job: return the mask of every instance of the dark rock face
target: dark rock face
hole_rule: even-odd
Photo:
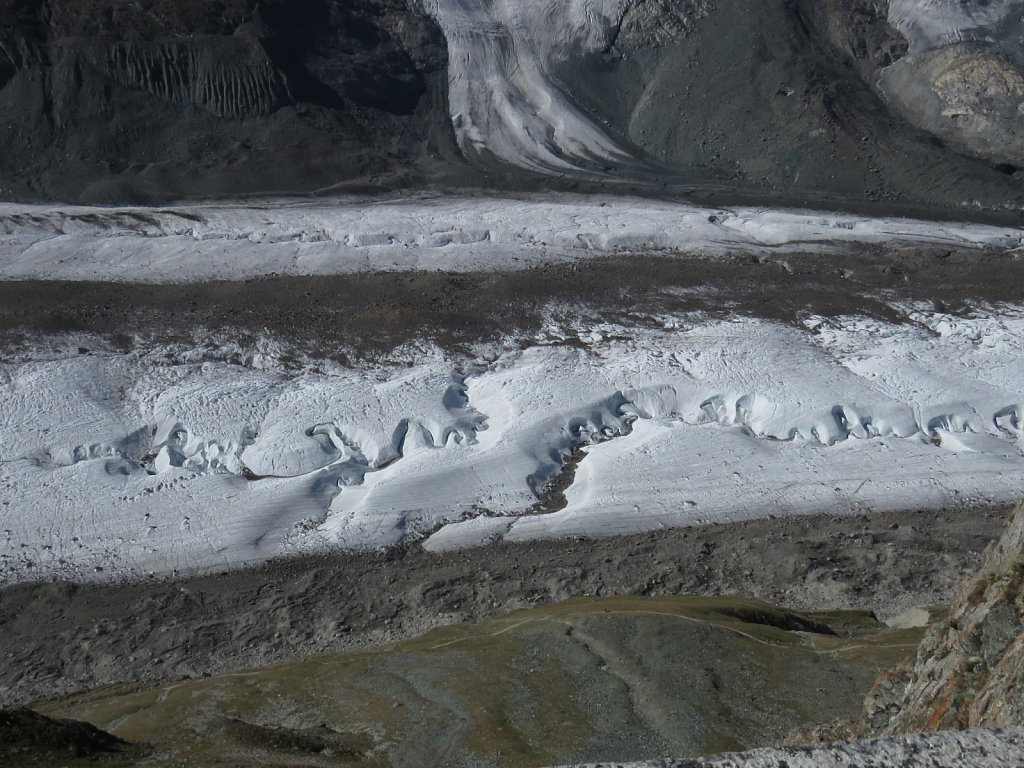
[[[626,51],[681,39],[691,32],[697,20],[706,16],[713,8],[713,0],[636,0],[626,7],[608,46],[607,54],[617,49]]]
[[[87,723],[70,720],[48,718],[29,709],[0,710],[0,763],[6,766],[51,765],[65,765],[68,759],[87,759],[91,762],[101,758],[110,758],[120,764],[119,757],[128,758],[136,755],[137,750],[125,742]]]
[[[687,179],[739,187],[762,195],[801,200],[824,194],[840,201],[861,200],[914,202],[928,206],[1005,208],[1024,202],[1024,179],[998,171],[992,155],[952,149],[926,125],[912,122],[877,85],[880,71],[908,57],[908,41],[890,24],[887,3],[870,0],[715,0],[701,3],[678,3],[684,22],[664,26],[659,34],[637,34],[644,12],[659,12],[656,3],[639,3],[626,20],[633,33],[618,35],[614,48],[598,53],[584,52],[556,64],[558,78],[577,101],[623,143],[634,146]]]
[[[184,106],[190,105],[202,108],[219,117],[253,117],[264,116],[291,102],[286,80],[256,39],[245,36],[228,38],[214,46],[198,41],[138,43],[126,42],[81,45],[84,61],[122,88],[146,92],[164,101]]]
[[[57,37],[78,37],[111,36],[135,42],[162,38],[169,35],[179,37],[194,35],[230,35],[244,22],[251,19],[259,2],[255,0],[145,0],[141,2],[126,2],[122,0],[52,0],[47,4],[34,0],[5,0],[9,3],[29,9],[42,7],[42,14]]]
[[[446,116],[446,48],[443,36],[428,18],[411,11],[404,0],[272,0],[258,5],[254,0],[144,0],[136,4],[110,0],[0,0],[0,193],[0,197],[43,198],[115,202],[248,193],[306,193],[353,179],[369,183],[414,178],[449,141]]]
[[[418,0],[0,0],[0,199],[51,199],[103,203],[159,203],[174,199],[402,188],[431,182],[533,188],[565,182],[460,154],[448,107],[448,41]],[[608,45],[576,50],[573,43],[555,47],[555,62],[541,62],[565,94],[637,161],[570,176],[566,183],[600,188],[605,177],[636,182],[645,189],[666,184],[726,202],[752,198],[767,204],[844,206],[864,201],[961,210],[1018,210],[1024,203],[1023,75],[1020,22],[1011,19],[957,44],[925,49],[896,29],[887,0],[634,0],[622,4],[602,34]]]

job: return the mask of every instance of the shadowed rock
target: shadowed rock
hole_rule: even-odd
[[[115,760],[120,764],[119,758],[128,756],[136,751],[127,743],[87,723],[63,719],[52,719],[28,709],[0,710],[0,763],[6,766],[51,765],[64,765],[68,759],[102,760],[102,764],[109,764],[106,760]]]
[[[856,766],[900,766],[904,768],[1002,768],[1009,765],[1018,765],[1024,757],[1024,732],[1017,729],[926,734],[838,744],[821,747],[798,747],[783,749],[768,749],[689,760],[667,760],[638,763],[600,763],[587,768],[852,768]]]

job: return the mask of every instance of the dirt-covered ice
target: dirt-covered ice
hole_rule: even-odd
[[[581,169],[599,171],[611,165],[636,163],[629,150],[621,147],[559,87],[547,71],[548,60],[557,52],[574,43],[598,50],[605,46],[629,2],[625,0],[574,0],[558,3],[529,0],[496,0],[492,2],[468,3],[457,0],[419,0],[420,6],[440,24],[449,45],[449,110],[461,150],[473,159],[494,158],[511,165],[546,173],[563,173]]]

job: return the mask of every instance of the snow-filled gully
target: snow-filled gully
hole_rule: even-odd
[[[0,570],[4,582],[56,577],[90,578],[224,567],[322,547],[378,547],[416,539],[433,549],[557,535],[604,535],[767,515],[997,503],[1017,497],[1024,486],[1024,392],[1024,312],[1006,307],[969,319],[912,310],[909,323],[889,324],[857,317],[809,320],[804,330],[758,320],[665,319],[664,328],[549,329],[532,347],[464,365],[426,349],[406,366],[351,370],[316,362],[296,374],[275,366],[273,354],[254,355],[245,367],[218,362],[167,361],[164,351],[43,356],[0,366]],[[561,509],[538,504],[538,497],[573,454],[577,463]]]

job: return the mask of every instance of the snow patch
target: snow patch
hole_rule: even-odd
[[[938,47],[959,42],[974,34],[983,34],[986,28],[996,25],[1012,12],[1021,12],[1021,0],[889,0],[888,19],[909,40],[912,53],[919,53]]]

